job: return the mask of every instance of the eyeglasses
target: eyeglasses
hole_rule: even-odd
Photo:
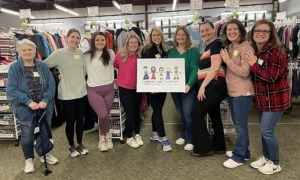
[[[258,34],[263,33],[265,35],[270,33],[272,31],[268,30],[262,30],[256,29],[255,28],[254,33]]]

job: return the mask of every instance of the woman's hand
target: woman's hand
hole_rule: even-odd
[[[39,109],[39,104],[35,103],[36,102],[31,102],[29,105],[29,107],[33,110],[35,110]]]
[[[202,100],[206,99],[205,94],[205,88],[204,88],[201,86],[198,92],[198,93],[197,97],[198,101],[204,101]]]
[[[226,49],[222,49],[220,52],[220,54],[224,62],[227,63],[230,59],[230,57],[227,50]]]
[[[251,66],[257,62],[257,56],[255,56],[253,52],[249,51],[247,52],[246,53],[245,59],[248,63],[249,65],[250,63],[250,67]]]
[[[185,87],[185,93],[188,93],[190,91],[190,87],[191,86],[187,85]]]
[[[42,101],[38,104],[40,109],[45,109],[47,105],[48,104],[44,102]]]

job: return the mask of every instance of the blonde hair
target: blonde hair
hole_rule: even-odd
[[[160,27],[153,27],[150,31],[149,35],[148,36],[148,41],[146,45],[144,46],[143,51],[144,52],[148,51],[153,45],[154,44],[152,40],[152,35],[153,31],[158,31],[156,32],[160,33],[161,37],[161,44],[160,42],[162,49],[163,49],[165,53],[166,52],[168,51],[168,47],[166,43],[165,44],[165,39],[162,31]]]
[[[185,50],[189,49],[193,46],[192,41],[190,37],[190,35],[186,27],[187,26],[179,26],[176,30],[174,37],[174,43],[175,47],[178,47],[178,43],[176,39],[177,33],[178,35],[179,30],[182,30],[186,36],[187,40],[185,47]]]
[[[16,51],[19,53],[22,47],[22,46],[27,45],[31,46],[34,50],[36,53],[36,47],[35,43],[34,43],[31,41],[27,39],[23,39],[23,40],[18,41],[16,45]]]
[[[129,35],[126,41],[124,46],[123,47],[120,51],[120,55],[121,55],[122,62],[126,62],[128,57],[129,50],[128,48],[130,39],[135,38],[138,42],[138,48],[136,52],[136,54],[138,58],[141,57],[141,53],[142,45],[141,41],[139,37],[133,34],[131,35]]]

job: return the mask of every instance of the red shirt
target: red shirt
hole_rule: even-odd
[[[289,86],[288,73],[288,64],[286,59],[285,52],[281,50],[278,46],[270,44],[264,47],[262,51],[258,55],[258,62],[252,65],[250,69],[253,75],[254,87],[255,94],[254,103],[255,107],[260,111],[265,112],[269,111],[270,112],[282,111],[288,109],[291,105],[291,94]],[[262,65],[260,62],[263,60]]]

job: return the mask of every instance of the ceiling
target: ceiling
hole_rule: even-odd
[[[112,1],[113,0],[0,0],[0,7],[6,8],[12,10],[19,11],[19,9],[31,9],[31,11],[48,10],[56,9],[53,5],[55,3],[71,9],[76,8],[84,8],[92,6],[106,7],[110,7],[113,6]],[[174,0],[116,0],[121,4],[146,5],[171,4],[172,4]],[[178,3],[190,3],[190,0],[178,0]],[[212,2],[221,1],[223,0],[203,0],[203,2]]]

